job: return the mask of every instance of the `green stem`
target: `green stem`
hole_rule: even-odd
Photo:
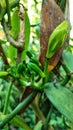
[[[64,79],[60,82],[59,83],[63,86],[65,86],[69,81],[71,77],[71,75],[66,75],[65,79]]]
[[[63,63],[62,62],[62,66],[66,73],[66,77],[65,78],[60,84],[64,86],[68,83],[71,77],[69,68]]]
[[[22,101],[24,102],[22,102],[13,110],[11,114],[8,115],[5,119],[0,122],[0,128],[3,128],[6,123],[7,123],[19,113],[23,107],[27,105],[27,104],[31,99],[32,98],[33,98],[36,93],[35,91],[33,92],[24,100]]]
[[[10,87],[8,89],[8,93],[7,93],[5,102],[4,109],[3,113],[6,114],[7,112],[9,101],[11,91],[12,87],[12,84],[11,81],[8,87]]]
[[[43,127],[42,130],[48,130],[48,124],[52,113],[53,107],[53,106],[52,104],[49,112],[47,116],[46,122],[45,122]]]
[[[48,124],[49,121],[52,113],[53,107],[52,103],[51,106],[51,107],[49,112],[47,116],[46,123]]]
[[[10,28],[11,26],[11,22],[10,9],[9,0],[5,0],[6,4],[7,13],[8,17],[8,22]]]
[[[35,23],[37,24],[32,24],[29,26],[34,27],[39,26],[40,23]]]
[[[10,9],[12,9],[19,5],[19,1],[21,0],[16,0],[10,4]],[[0,21],[1,21],[6,13],[7,12],[6,7],[4,7],[1,12],[0,17]]]
[[[46,120],[42,112],[39,107],[35,102],[34,100],[32,103],[32,106],[35,112],[37,117],[38,117],[38,119],[43,121],[44,123]]]
[[[45,83],[46,82],[47,72],[49,61],[49,60],[50,59],[46,58],[44,70],[45,78],[43,78],[43,83]]]
[[[66,73],[70,73],[70,71],[68,67],[63,63],[62,66],[64,69]]]
[[[18,42],[13,39],[13,38],[9,33],[8,27],[4,18],[2,20],[3,31],[4,30],[7,40],[11,43],[12,47],[13,45],[14,47],[20,49],[18,50],[23,50],[23,43]]]
[[[45,63],[44,72],[46,75],[47,71],[49,60],[47,57]]]

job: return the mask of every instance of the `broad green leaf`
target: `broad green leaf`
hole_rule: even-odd
[[[64,59],[64,64],[67,66],[70,71],[73,71],[73,54],[71,52],[64,50],[62,55],[63,61]]]
[[[46,85],[46,89],[45,87],[44,91],[47,97],[52,103],[63,115],[67,117],[67,119],[69,119],[72,123],[73,121],[73,93],[66,88],[63,87],[59,85],[59,87],[53,87],[55,86],[51,83],[47,83]]]
[[[25,34],[24,32],[25,42],[24,47],[25,49],[23,53],[23,56],[22,56],[25,60],[27,50],[28,50],[30,39],[30,22],[27,12],[25,10],[24,19],[24,24]]]
[[[47,58],[51,58],[56,52],[56,51],[60,49],[64,43],[67,37],[67,22],[65,21],[63,22],[55,28],[55,29],[52,33],[49,39],[47,52],[46,56]]]
[[[11,36],[12,35],[14,39],[16,39],[20,31],[20,19],[18,15],[19,10],[17,9],[19,8],[16,8],[13,13],[11,19],[12,29],[10,31]]]

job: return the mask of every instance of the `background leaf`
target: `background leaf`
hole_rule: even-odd
[[[42,121],[39,121],[36,125],[34,129],[35,130],[41,130],[43,124]]]
[[[71,52],[64,50],[62,55],[63,61],[64,59],[64,64],[66,64],[66,65],[70,71],[73,71],[73,54]]]
[[[61,86],[57,87],[59,88],[53,87],[55,86],[51,83],[48,83],[47,86],[44,91],[47,97],[52,103],[61,113],[67,117],[67,119],[68,119],[73,122],[73,93],[67,89]]]
[[[25,130],[30,130],[32,129],[28,127],[20,116],[18,116],[14,117],[11,121],[11,125],[12,124],[17,127],[23,128]]]

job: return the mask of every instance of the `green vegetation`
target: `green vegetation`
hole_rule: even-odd
[[[42,33],[40,27],[42,23],[41,17],[41,13],[42,13],[41,8],[43,8],[42,3],[44,4],[46,0],[44,2],[40,0],[6,0],[0,1],[0,130],[73,130],[73,46],[69,44],[70,38],[68,39],[69,32],[68,28],[69,24],[65,19],[51,31],[51,29],[49,30],[50,34],[48,41],[46,54],[44,59],[44,52],[42,53],[40,48],[42,48],[42,44],[40,42],[40,38],[42,38],[45,44],[44,38],[44,34],[48,35],[46,32]],[[42,60],[45,59],[44,69],[42,63],[39,59],[41,53],[43,54],[41,58]],[[46,14],[42,14],[45,18],[45,25],[47,20]],[[64,1],[59,2],[60,8]],[[45,11],[47,7],[47,4],[44,9]],[[63,13],[65,9],[63,6]],[[43,28],[46,26],[44,25],[41,27]],[[54,25],[47,25],[51,27]],[[51,15],[49,15],[49,16],[51,20]],[[66,6],[66,1],[64,3]],[[58,5],[58,1],[57,2]]]

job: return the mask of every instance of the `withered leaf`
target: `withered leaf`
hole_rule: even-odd
[[[40,61],[42,65],[42,69],[44,69],[44,66],[46,55],[48,45],[48,41],[50,36],[53,31],[59,24],[65,20],[64,17],[64,16],[60,8],[56,3],[54,0],[44,0],[43,5],[42,3],[41,16],[40,31],[40,54],[39,61]],[[56,53],[50,60],[49,64],[49,66],[51,61],[51,65],[54,65],[53,63],[54,59],[56,59],[55,61],[55,67],[58,62],[60,58],[63,48],[60,49],[62,50],[60,50],[57,52]],[[59,54],[59,51],[61,52]],[[59,58],[56,58],[57,57]]]

